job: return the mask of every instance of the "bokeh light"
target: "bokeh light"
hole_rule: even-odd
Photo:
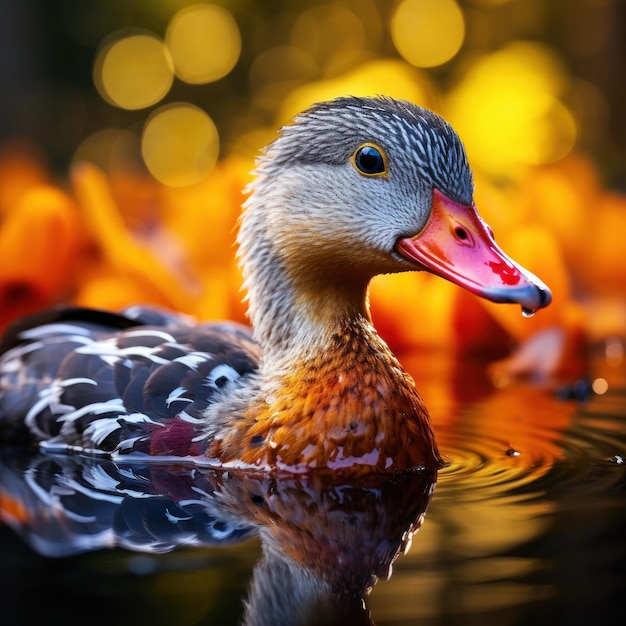
[[[220,6],[207,4],[198,4],[183,9],[174,16],[168,26],[165,39],[173,59],[176,76],[183,81],[192,84],[200,84],[215,81],[227,75],[232,69],[239,58],[241,50],[241,36],[236,22],[230,12]]]
[[[589,594],[576,596],[585,580],[561,569],[575,564],[567,550],[587,528],[566,528],[571,504],[559,489],[530,498],[527,480],[550,468],[575,469],[574,480],[593,472],[599,512],[608,511],[604,478],[623,469],[625,454],[604,435],[621,425],[606,418],[623,399],[626,358],[626,114],[624,8],[618,0],[312,0],[269,2],[246,0],[30,0],[8,3],[0,27],[0,200],[0,331],[22,316],[62,304],[117,310],[138,303],[164,307],[202,319],[249,322],[235,250],[238,221],[258,150],[276,137],[276,129],[313,103],[341,96],[386,94],[433,109],[451,122],[466,146],[476,185],[475,203],[504,251],[547,283],[555,296],[550,307],[527,320],[517,306],[486,302],[425,271],[375,277],[368,295],[374,325],[418,385],[447,458],[451,452],[469,467],[476,463],[519,477],[517,495],[492,480],[480,501],[464,487],[478,483],[450,465],[439,475],[451,498],[436,510],[409,562],[401,561],[400,582],[375,589],[372,615],[382,621],[505,621],[591,609]],[[253,614],[222,585],[203,585],[199,577],[172,572],[157,579],[157,593],[175,587],[181,603],[151,597],[170,623],[233,623]],[[568,444],[588,428],[598,432],[607,458],[574,457]],[[600,603],[618,590],[619,576],[598,580]],[[470,437],[497,445],[470,449]],[[603,519],[599,530],[621,539]],[[573,392],[571,401],[559,393],[560,383]],[[400,606],[398,590],[414,600]],[[557,606],[543,602],[554,596],[565,600]],[[224,572],[205,570],[218,582]],[[557,532],[540,538],[547,525]]]
[[[592,383],[592,389],[595,394],[601,395],[607,392],[609,387],[608,381],[604,378],[600,377],[595,379]]]
[[[366,31],[366,26],[357,14],[345,7],[327,4],[307,9],[300,14],[294,22],[291,32],[291,43],[314,57],[321,74],[328,76],[339,74],[354,66],[365,55],[368,48],[376,45],[377,36]],[[374,8],[373,15],[377,14]],[[369,26],[368,31],[373,30]]]
[[[279,111],[279,122],[284,123],[297,113],[315,102],[348,95],[359,96],[367,96],[383,94],[400,99],[408,100],[426,107],[432,107],[434,100],[432,87],[427,77],[414,68],[396,59],[378,59],[360,65],[352,71],[333,78],[307,83],[293,90],[283,101]]]
[[[148,107],[160,101],[168,93],[173,81],[173,68],[169,52],[161,40],[153,34],[142,33],[118,37],[104,46],[97,56],[93,71],[94,82],[100,94],[107,102],[121,108],[133,110]]]
[[[501,50],[476,61],[451,92],[448,99],[447,116],[465,142],[473,164],[490,174],[509,177],[520,175],[519,166],[553,162],[563,157],[573,148],[577,133],[576,123],[571,113],[559,98],[564,76],[557,61],[547,48],[534,43],[514,42]]]
[[[249,83],[252,93],[253,101],[256,106],[269,112],[275,112],[289,92],[298,86],[317,77],[317,65],[314,58],[303,50],[295,46],[275,46],[258,55],[250,67],[249,76]]]
[[[444,64],[455,56],[461,47],[464,39],[465,31],[463,14],[457,3],[452,0],[403,0],[396,9],[391,19],[391,32],[394,43],[399,53],[410,63],[418,67],[434,67]]]
[[[206,113],[197,107],[186,103],[177,103],[161,107],[148,118],[143,131],[141,148],[144,161],[151,174],[160,182],[172,186],[184,186],[198,182],[208,174],[216,163],[219,151],[219,141],[218,132],[214,123]]]
[[[606,364],[623,367],[623,336],[626,331],[626,274],[619,256],[626,223],[626,200],[614,188],[624,184],[624,97],[618,3],[605,0],[585,0],[560,6],[522,0],[304,0],[300,3],[224,2],[220,0],[95,1],[66,0],[41,37],[35,32],[8,56],[15,81],[3,84],[7,96],[0,104],[5,131],[0,149],[0,232],[12,257],[28,253],[32,214],[41,215],[42,229],[55,223],[34,200],[52,198],[48,193],[26,194],[33,187],[58,185],[58,171],[69,173],[61,187],[78,205],[57,203],[57,213],[75,221],[81,245],[76,248],[68,236],[66,256],[77,270],[64,275],[56,291],[42,291],[38,274],[45,275],[46,260],[41,256],[18,291],[10,263],[4,261],[5,293],[46,297],[46,304],[63,301],[116,308],[137,301],[158,303],[204,317],[226,317],[245,321],[238,272],[232,258],[232,233],[257,151],[276,137],[276,128],[315,102],[340,96],[385,94],[431,108],[450,120],[465,144],[476,179],[476,202],[504,249],[547,282],[556,294],[551,308],[530,320],[521,317],[518,308],[484,304],[425,274],[380,277],[371,290],[375,323],[397,353],[420,348],[471,351],[486,355],[496,346],[531,343],[531,348],[497,369],[509,381],[549,345],[562,347],[550,368],[576,362],[576,338],[585,335],[607,343]],[[33,141],[24,155],[8,137],[25,130]],[[107,219],[87,220],[104,196],[107,200]],[[23,195],[33,207],[16,217]],[[6,305],[6,321],[19,315],[16,307]],[[428,323],[416,325],[412,316],[417,308]],[[100,97],[94,97],[89,80],[89,67]],[[29,63],[47,61],[29,76]],[[119,242],[129,239],[123,263]],[[97,166],[100,177],[81,166]],[[35,298],[22,301],[34,309]]]
[[[623,364],[625,351],[624,349],[624,345],[622,341],[619,337],[609,337],[606,342],[605,351],[606,360],[608,364],[614,367],[617,367]]]
[[[92,163],[106,172],[110,172],[116,169],[131,168],[136,165],[138,155],[140,159],[140,139],[133,131],[115,128],[105,128],[87,137],[77,148],[71,160],[75,163],[86,161]]]

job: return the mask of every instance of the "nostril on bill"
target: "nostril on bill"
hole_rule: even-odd
[[[468,235],[466,230],[463,228],[459,226],[457,226],[454,231],[456,236],[461,240],[463,240],[463,241],[468,239]]]

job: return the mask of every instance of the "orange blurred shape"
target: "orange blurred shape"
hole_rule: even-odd
[[[619,293],[623,298],[626,294],[626,258],[624,242],[624,235],[626,231],[626,196],[607,192],[596,201],[595,206],[589,208],[593,218],[585,239],[586,247],[581,250],[580,270],[585,286],[590,293],[595,294]]]
[[[230,266],[235,256],[235,230],[244,197],[242,190],[252,178],[249,173],[253,165],[250,160],[230,157],[218,163],[209,175],[197,184],[181,188],[160,186],[160,201],[163,208],[163,227],[184,246],[193,270],[198,273],[208,272],[215,264],[219,266]]]
[[[4,215],[13,210],[21,195],[33,187],[42,184],[48,184],[49,178],[43,157],[37,146],[24,139],[16,138],[4,141],[0,148],[0,215]]]
[[[518,189],[520,204],[528,220],[542,225],[557,236],[559,246],[569,267],[575,271],[584,264],[588,242],[589,230],[593,223],[597,205],[601,191],[597,172],[591,163],[584,155],[573,154],[559,162],[530,170]]]
[[[496,318],[486,312],[478,297],[464,290],[459,289],[455,294],[454,300],[451,304],[451,326],[453,330],[453,340],[452,345],[456,354],[463,358],[469,357],[486,361],[501,358],[510,353],[515,345],[515,340]],[[519,313],[519,307],[515,304],[515,310]],[[510,307],[514,305],[499,305]]]
[[[136,236],[141,237],[145,234],[153,231],[156,225],[162,218],[162,213],[159,196],[161,186],[151,176],[138,173],[131,168],[113,167],[103,170],[106,174],[111,192],[115,200],[115,204],[127,230]]]
[[[372,281],[370,289],[370,299],[373,319],[377,329],[395,353],[418,347],[433,349],[448,348],[455,343],[451,323],[452,304],[457,287],[426,272],[414,272],[392,275],[378,276]]]
[[[251,179],[250,171],[253,165],[251,160],[227,156],[201,183],[185,188],[161,187],[160,201],[163,208],[163,227],[185,252],[187,267],[200,283],[200,294],[194,312],[198,318],[205,320],[226,318],[245,322],[245,306],[242,302],[241,277],[236,261],[236,229],[244,196],[243,190]]]
[[[104,264],[103,273],[112,272],[120,278],[118,298],[123,301],[159,304],[184,312],[192,311],[195,297],[181,276],[161,262],[156,253],[152,253],[148,247],[131,237],[113,197],[109,182],[103,173],[93,165],[83,162],[74,166],[71,173],[74,190],[88,228],[101,253]],[[81,303],[90,306],[104,306],[96,289],[90,289],[79,296]],[[149,296],[149,301],[141,300]]]
[[[132,273],[126,274],[121,274],[107,266],[95,265],[83,273],[75,294],[72,299],[73,303],[79,306],[94,307],[113,311],[117,311],[135,304],[154,304],[159,305],[163,303],[163,297],[160,290],[156,288],[149,282],[142,280],[140,276]]]
[[[0,228],[0,325],[53,303],[57,299],[65,295],[72,273],[79,245],[79,228],[77,211],[71,199],[62,191],[46,186],[36,186],[23,194],[13,210],[6,215]]]
[[[28,510],[20,499],[13,498],[10,494],[0,492],[0,519],[8,523],[13,523],[17,522],[21,524],[29,523],[30,517]]]

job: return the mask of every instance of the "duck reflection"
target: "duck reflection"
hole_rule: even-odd
[[[244,624],[372,624],[364,599],[379,578],[390,576],[393,561],[410,546],[412,535],[420,528],[436,481],[436,472],[432,470],[403,473],[392,477],[375,475],[354,480],[329,474],[284,475],[278,476],[202,468],[195,465],[127,462],[6,450],[0,454],[0,516],[37,552],[48,557],[64,557],[87,551],[117,547],[149,553],[162,553],[184,546],[213,546],[236,542],[258,534],[262,545],[262,557],[255,566],[245,607]]]

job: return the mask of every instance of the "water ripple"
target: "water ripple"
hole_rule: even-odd
[[[621,390],[594,397],[582,404],[571,401],[563,401],[533,389],[519,390],[515,402],[509,404],[507,409],[492,397],[475,406],[454,423],[437,428],[443,456],[448,462],[439,474],[438,497],[458,497],[460,493],[472,490],[473,497],[485,499],[504,494],[523,493],[527,496],[541,497],[546,490],[584,484],[590,489],[607,489],[626,480],[626,417],[623,413],[624,394]],[[601,477],[602,488],[596,481]]]

